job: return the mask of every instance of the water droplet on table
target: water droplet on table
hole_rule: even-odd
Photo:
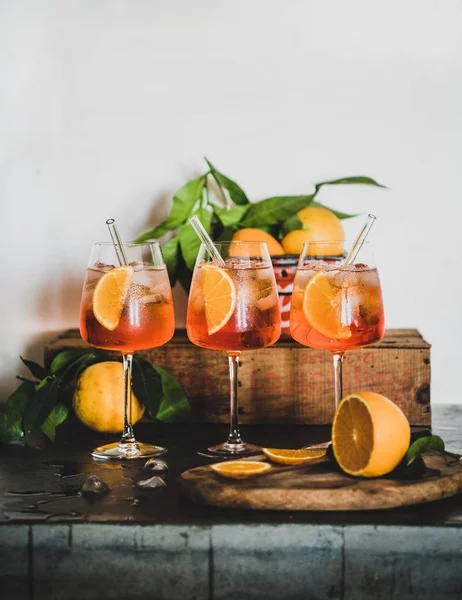
[[[136,485],[137,487],[143,489],[153,489],[161,487],[165,487],[167,485],[165,481],[161,477],[155,476],[152,477],[144,480],[137,481]]]
[[[143,472],[157,472],[168,471],[169,469],[168,465],[165,460],[156,458],[150,458],[143,467]]]
[[[108,493],[110,489],[108,485],[98,477],[92,474],[84,483],[81,489],[81,494],[102,495]]]

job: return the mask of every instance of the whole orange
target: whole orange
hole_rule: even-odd
[[[79,420],[85,425],[96,431],[112,433],[118,433],[123,431],[124,421],[124,374],[123,365],[118,362],[108,361],[94,364],[87,368],[79,377],[73,398],[73,405],[74,411]],[[132,395],[132,423],[134,424],[143,416],[144,408],[133,393]]]
[[[308,206],[297,213],[298,218],[308,229],[302,229],[290,231],[283,239],[281,243],[284,249],[287,254],[301,254],[304,242],[310,242],[333,241],[344,241],[344,231],[340,219],[333,212],[326,208],[317,206],[315,207]],[[317,248],[314,243],[310,248],[313,254],[323,254],[322,247]],[[342,248],[339,244],[338,254],[342,254]]]
[[[267,245],[270,256],[277,255],[284,255],[284,249],[280,243],[270,234],[262,230],[255,228],[244,228],[235,232],[232,238],[232,241],[252,242],[265,242]],[[232,254],[237,255],[234,249]]]

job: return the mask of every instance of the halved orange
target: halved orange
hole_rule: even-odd
[[[342,291],[332,286],[327,275],[324,271],[318,271],[308,282],[304,290],[303,303],[303,309],[305,316],[312,328],[326,337],[332,339],[346,339],[350,338],[352,334],[349,326],[342,323]]]
[[[326,449],[305,449],[303,448],[294,450],[290,449],[263,448],[262,450],[265,455],[272,461],[279,464],[296,465],[309,462],[322,457],[326,455]]]
[[[400,462],[408,450],[410,442],[410,427],[407,418],[396,404],[384,396],[373,392],[363,391],[346,395],[340,403],[334,416],[332,431],[332,444],[335,457],[340,467],[347,473],[354,476],[371,477],[378,477],[392,471]]]
[[[209,336],[221,330],[227,323],[233,314],[235,309],[236,301],[236,287],[230,275],[223,269],[214,265],[202,265],[203,275],[203,293],[207,325]]]
[[[242,479],[269,471],[272,467],[269,463],[257,461],[236,460],[234,461],[229,461],[210,465],[211,469],[223,477],[235,479]]]
[[[112,269],[104,274],[97,283],[94,290],[92,300],[92,306],[95,317],[102,326],[111,331],[115,330],[119,323],[132,278],[133,272],[133,267],[129,266],[120,266]]]

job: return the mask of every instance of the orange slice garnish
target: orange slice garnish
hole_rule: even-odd
[[[349,326],[342,323],[342,290],[332,286],[327,275],[324,271],[319,271],[309,280],[304,290],[303,303],[303,310],[306,318],[311,327],[324,336],[331,339],[346,339],[350,338],[352,334]]]
[[[221,330],[228,322],[234,312],[236,303],[236,287],[231,277],[225,270],[214,265],[203,265],[203,293],[208,334],[211,335]]]
[[[234,461],[229,461],[210,465],[211,469],[213,470],[218,474],[226,478],[238,479],[242,479],[266,472],[272,468],[269,463],[257,461],[245,461],[238,460]]]
[[[111,331],[115,330],[119,323],[131,282],[133,273],[133,267],[129,266],[120,266],[112,269],[104,274],[97,283],[93,292],[92,305],[94,315],[97,320],[102,326]]]
[[[326,455],[326,449],[295,449],[297,450],[287,449],[263,448],[262,450],[265,455],[272,461],[279,464],[296,465],[309,462],[322,457]]]

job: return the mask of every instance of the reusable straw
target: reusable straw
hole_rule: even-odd
[[[188,220],[201,241],[206,247],[210,255],[214,261],[218,264],[223,267],[225,266],[225,262],[216,248],[213,243],[213,242],[197,216],[195,215]]]
[[[111,218],[106,221],[115,249],[120,266],[128,265],[128,260],[124,250],[122,242],[114,219]]]
[[[368,217],[365,223],[351,249],[344,262],[344,265],[348,265],[352,264],[355,260],[361,249],[365,241],[368,234],[376,219],[375,215],[371,214],[368,214]]]

